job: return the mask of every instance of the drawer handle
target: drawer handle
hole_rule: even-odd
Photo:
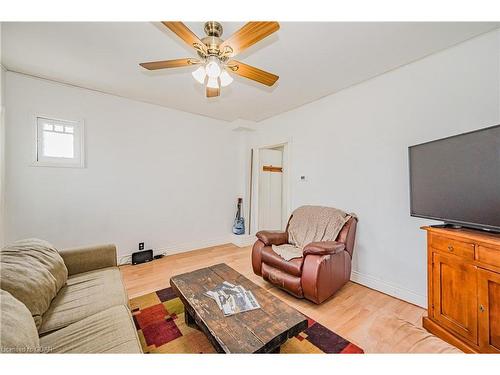
[[[452,251],[453,253],[454,249],[452,245],[448,245],[448,249],[451,253]]]
[[[484,306],[482,305],[480,305],[479,308],[481,312],[484,312],[485,310]]]

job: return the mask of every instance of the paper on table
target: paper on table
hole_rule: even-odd
[[[230,283],[225,281],[213,289],[205,292],[204,295],[215,300],[217,304],[224,314],[225,316],[229,316],[238,313],[252,310],[260,308],[260,306],[257,301],[252,292],[247,290],[240,285],[236,286]]]

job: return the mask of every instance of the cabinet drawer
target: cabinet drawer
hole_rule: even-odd
[[[495,249],[479,245],[477,249],[476,255],[477,253],[476,259],[480,262],[494,266],[499,267],[500,267],[500,249]]]
[[[431,245],[434,249],[450,254],[473,260],[474,258],[474,244],[460,241],[444,237],[433,235],[431,238]]]

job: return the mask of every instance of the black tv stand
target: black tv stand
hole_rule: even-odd
[[[500,232],[492,229],[486,228],[480,228],[468,226],[464,226],[457,224],[447,223],[442,224],[430,225],[429,227],[433,228],[452,229],[467,229],[479,231],[496,234],[500,233]]]
[[[443,224],[432,225],[429,227],[435,228],[452,229],[460,229],[464,228],[463,226],[455,224],[445,223]]]

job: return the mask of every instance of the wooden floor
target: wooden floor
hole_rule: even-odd
[[[383,337],[390,338],[393,333],[394,328],[384,323],[384,318],[402,319],[420,327],[425,310],[419,307],[368,288],[355,283],[350,282],[345,286],[332,298],[320,305],[316,305],[306,300],[297,299],[266,282],[261,278],[253,274],[251,263],[251,247],[240,248],[232,244],[228,244],[165,257],[146,264],[132,266],[128,265],[120,267],[129,296],[131,298],[168,287],[170,277],[179,274],[219,263],[225,263],[230,266],[301,312],[345,338],[361,347],[367,352],[390,352],[391,348],[387,346],[387,340],[382,344],[379,338]]]

